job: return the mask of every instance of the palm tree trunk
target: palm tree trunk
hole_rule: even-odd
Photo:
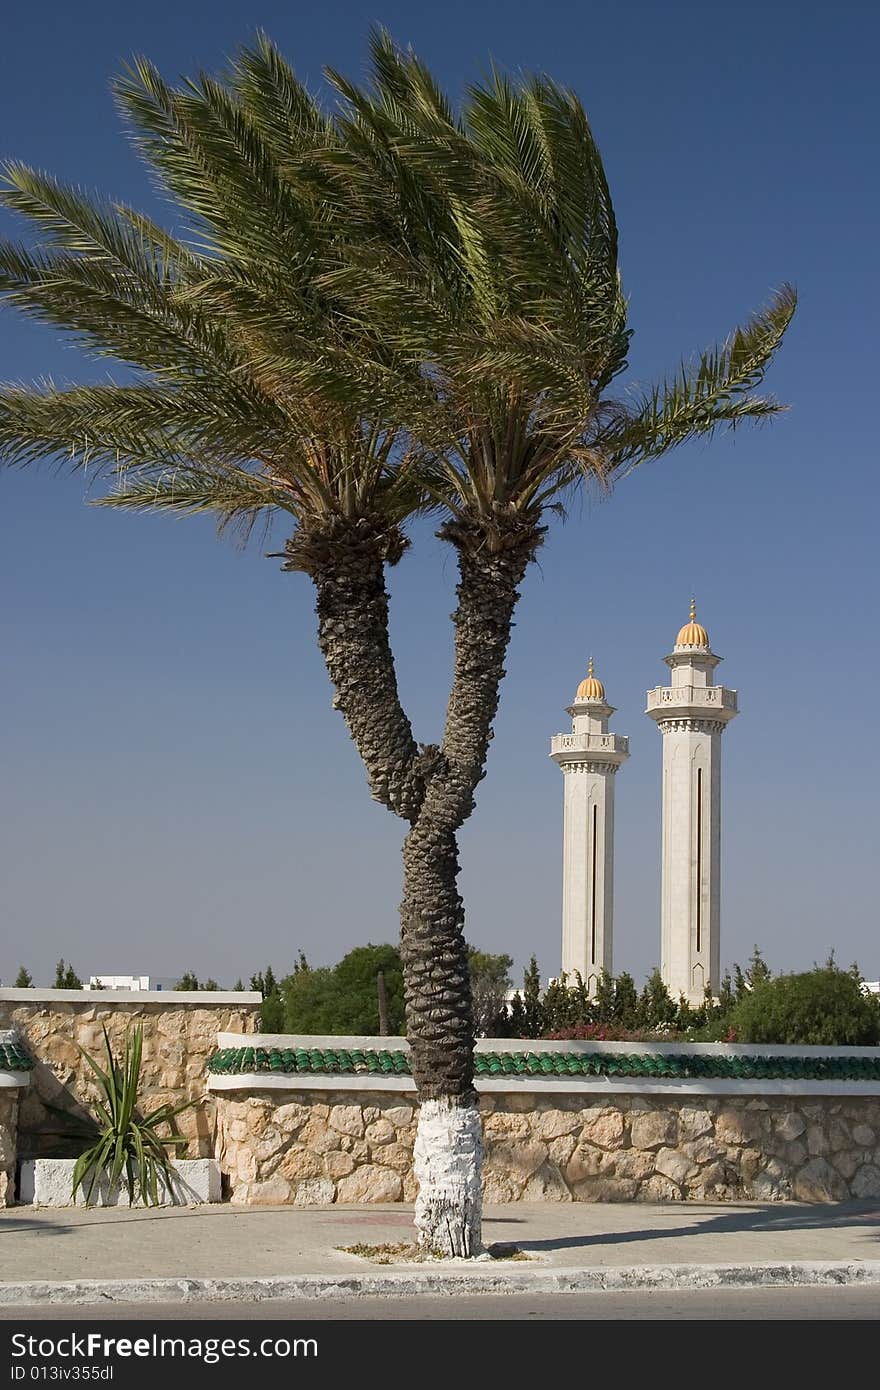
[[[407,1036],[420,1105],[413,1169],[419,1186],[415,1216],[420,1244],[427,1250],[464,1258],[480,1252],[482,1138],[473,1079],[473,1026],[463,904],[457,888],[458,862],[456,838],[429,815],[421,814],[412,828],[404,845],[404,899],[401,909],[401,948],[407,1004]]]
[[[285,569],[308,572],[316,589],[320,647],[334,690],[334,704],[342,713],[366,770],[372,797],[403,818],[411,821],[421,803],[423,791],[419,750],[400,702],[388,632],[388,596],[385,584],[385,565],[398,563],[408,543],[396,525],[379,515],[352,519],[332,515],[303,524],[285,546]]]
[[[434,767],[426,772],[424,800],[404,846],[404,897],[401,910],[401,945],[407,1005],[407,1028],[412,1068],[421,1101],[413,1166],[419,1186],[415,1221],[422,1247],[454,1257],[480,1253],[482,1137],[473,1078],[474,1028],[462,900],[456,887],[459,864],[456,834],[473,809],[476,785],[483,776],[519,585],[543,534],[535,521],[512,518],[489,534],[486,528],[449,523],[442,533],[458,549],[460,580],[457,591],[455,668],[442,745]]]

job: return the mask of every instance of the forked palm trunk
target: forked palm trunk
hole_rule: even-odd
[[[457,833],[474,808],[474,792],[484,773],[519,586],[543,535],[535,520],[507,515],[488,526],[450,521],[440,533],[457,548],[459,564],[458,604],[455,614],[455,664],[442,744],[434,766],[424,765],[425,795],[404,847],[404,896],[401,912],[401,943],[407,1003],[407,1032],[420,1105],[413,1166],[419,1186],[415,1217],[421,1247],[450,1256],[473,1256],[481,1251],[483,1136],[474,1084],[474,1030],[470,978],[464,934],[464,907],[457,888],[458,862]]]
[[[441,747],[417,745],[400,704],[388,634],[388,606],[383,567],[399,559],[405,544],[396,529],[377,516],[352,522],[335,517],[306,532],[302,529],[287,546],[288,568],[308,571],[316,587],[320,645],[341,709],[365,766],[373,796],[411,824],[404,846],[404,894],[401,910],[401,941],[411,1062],[420,1104],[414,1159],[417,1182],[416,1223],[421,1247],[448,1256],[472,1256],[480,1252],[482,1136],[473,1078],[474,1033],[463,904],[457,888],[458,864],[457,833],[474,808],[474,791],[483,775],[519,584],[543,536],[536,519],[505,515],[486,523],[449,522],[440,533],[458,550],[460,577],[455,624],[455,668]]]

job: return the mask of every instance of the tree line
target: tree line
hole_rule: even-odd
[[[694,1007],[683,996],[674,1000],[656,968],[640,992],[627,971],[615,977],[603,972],[592,997],[579,975],[573,981],[555,980],[542,989],[536,960],[533,956],[524,974],[523,985],[494,1026],[498,1036],[532,1039],[715,1041],[774,1044],[859,1046],[880,1044],[880,997],[867,993],[858,965],[842,970],[831,955],[824,963],[804,972],[772,973],[757,945],[745,969],[736,964],[724,977],[717,997],[707,988],[703,1003]]]

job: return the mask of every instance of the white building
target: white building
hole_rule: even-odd
[[[564,773],[564,821],[562,973],[566,977],[578,972],[593,994],[602,970],[612,972],[613,924],[614,786],[617,769],[628,756],[628,738],[608,732],[608,721],[614,710],[606,701],[604,685],[595,677],[591,657],[587,677],[579,684],[574,702],[567,710],[572,718],[572,733],[553,736],[550,755]]]
[[[156,991],[164,989],[174,989],[176,981],[167,978],[155,979],[145,975],[93,975],[89,977],[88,990],[123,990],[131,992],[137,992]]]
[[[713,684],[713,673],[721,659],[711,651],[707,630],[696,621],[695,603],[691,603],[690,621],[679,630],[673,652],[664,659],[671,671],[671,684],[648,691],[646,712],[656,723],[663,737],[661,940],[661,974],[673,998],[683,995],[691,1003],[700,1004],[708,984],[716,995],[720,986],[721,758],[721,736],[728,722],[737,715],[737,691]]]

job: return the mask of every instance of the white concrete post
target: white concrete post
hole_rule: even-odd
[[[591,658],[587,679],[581,682],[569,713],[572,717],[572,733],[552,737],[550,757],[561,767],[564,779],[562,974],[571,977],[577,971],[594,995],[601,971],[613,969],[614,776],[628,755],[628,738],[607,732],[613,707],[606,703],[604,685],[594,676]]]
[[[661,974],[674,1000],[683,995],[692,1005],[702,1003],[707,983],[716,996],[720,987],[721,761],[721,735],[727,723],[737,715],[737,691],[712,684],[712,673],[722,658],[712,653],[706,629],[696,622],[695,606],[692,601],[690,621],[679,632],[673,652],[664,659],[671,671],[671,684],[648,691],[646,712],[656,723],[663,737],[661,930]]]

